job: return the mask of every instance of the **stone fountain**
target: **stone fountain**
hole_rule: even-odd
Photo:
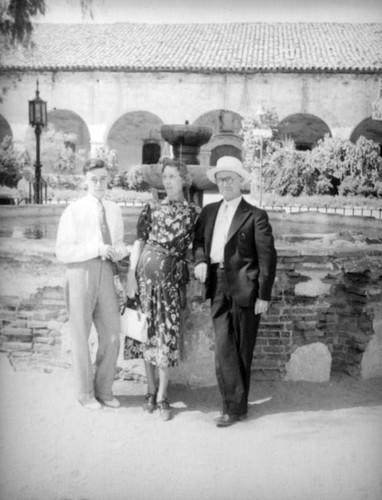
[[[207,178],[206,173],[208,167],[200,165],[198,155],[200,151],[200,147],[208,142],[213,134],[213,128],[205,126],[197,126],[189,125],[187,120],[184,125],[162,125],[160,130],[162,138],[172,146],[174,158],[178,159],[187,165],[192,178],[192,184],[190,190],[190,198],[196,203],[201,204],[202,193],[206,190],[216,190],[216,185]],[[163,186],[161,176],[162,164],[156,164],[152,165],[142,165],[143,180],[156,189],[163,190]]]

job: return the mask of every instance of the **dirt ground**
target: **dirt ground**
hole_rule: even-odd
[[[175,416],[170,422],[162,422],[156,412],[152,415],[142,412],[141,405],[146,386],[140,382],[117,380],[113,391],[121,402],[121,408],[89,412],[74,400],[71,371],[54,372],[50,374],[27,371],[15,372],[5,356],[0,355],[1,420],[0,437],[0,500],[232,500],[379,500],[382,496],[382,379],[358,381],[346,376],[337,376],[327,383],[281,382],[253,382],[250,398],[250,411],[248,420],[225,429],[216,428],[214,421],[221,407],[217,387],[193,388],[172,384],[169,393]]]

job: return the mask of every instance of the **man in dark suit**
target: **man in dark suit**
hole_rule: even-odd
[[[223,402],[222,415],[217,421],[217,427],[227,427],[247,417],[252,358],[261,314],[267,312],[271,296],[271,291],[275,276],[277,258],[271,226],[266,212],[246,202],[241,195],[241,186],[251,178],[238,159],[226,156],[218,159],[217,166],[207,171],[208,178],[217,185],[223,197],[222,201],[205,205],[197,223],[193,249],[195,261],[195,275],[206,287],[206,298],[211,298],[211,312],[215,333],[215,367],[218,384]]]

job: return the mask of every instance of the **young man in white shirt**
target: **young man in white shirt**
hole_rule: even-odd
[[[102,404],[115,408],[120,406],[119,401],[113,397],[112,390],[120,342],[120,320],[118,299],[114,286],[114,271],[112,263],[125,257],[129,253],[123,241],[124,231],[121,209],[117,204],[104,199],[110,179],[110,175],[103,160],[88,160],[84,167],[85,180],[88,191],[87,195],[69,205],[62,214],[59,224],[56,245],[56,257],[67,266],[65,289],[65,298],[72,338],[73,365],[77,388],[77,398],[84,407],[91,410],[102,409]],[[94,371],[91,361],[88,340],[93,322],[98,333],[98,347]]]

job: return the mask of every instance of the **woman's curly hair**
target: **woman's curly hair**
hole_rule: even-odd
[[[187,165],[180,161],[180,160],[167,157],[163,157],[160,161],[162,168],[161,170],[162,174],[167,166],[173,167],[177,169],[182,179],[184,188],[189,189],[192,183],[192,179],[191,175],[188,170]]]

